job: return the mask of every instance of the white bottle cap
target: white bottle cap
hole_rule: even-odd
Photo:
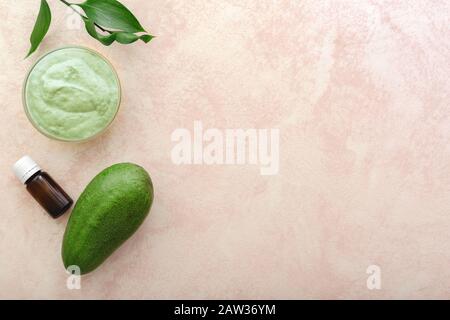
[[[24,183],[33,175],[37,172],[41,170],[41,169],[37,163],[28,156],[25,156],[20,159],[13,165],[13,169],[14,173],[19,180],[23,183]]]

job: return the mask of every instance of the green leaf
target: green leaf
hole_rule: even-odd
[[[31,47],[26,57],[26,58],[30,56],[39,46],[46,34],[50,26],[51,20],[51,13],[50,9],[46,0],[41,0],[40,10],[33,30],[30,39]]]
[[[129,44],[134,42],[138,40],[141,40],[147,43],[154,37],[147,34],[139,36],[133,33],[126,32],[120,31],[106,31],[110,34],[102,34],[98,32],[95,23],[91,20],[87,18],[83,18],[87,32],[94,38],[101,42],[103,44],[107,46],[111,45],[115,41],[116,41],[122,44]]]
[[[153,36],[147,34],[139,36],[133,33],[123,32],[117,32],[116,35],[116,41],[122,44],[129,44],[134,42],[138,40],[142,40],[143,42],[147,43],[153,39]]]
[[[122,4],[116,0],[86,0],[85,2],[78,4],[74,4],[82,8],[88,18],[100,26],[113,29],[116,31],[122,31],[131,33],[140,32],[146,32],[134,15]]]
[[[108,46],[115,41],[115,39],[116,35],[112,33],[108,35],[103,35],[97,32],[96,26],[92,20],[85,18],[83,18],[85,25],[86,30],[91,36],[99,41],[104,45]]]

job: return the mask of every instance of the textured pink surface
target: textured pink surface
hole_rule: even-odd
[[[2,1],[0,5],[0,53],[1,141],[0,298],[434,298],[450,298],[450,95],[449,84],[450,62],[449,1],[276,1],[260,0],[180,1],[124,1],[157,38],[148,45],[101,47],[82,30],[68,30],[64,5],[50,0],[55,20],[38,54],[23,61],[38,5],[37,0]],[[9,166],[24,154],[30,154],[58,180],[75,199],[95,173],[115,162],[130,161],[143,165],[152,174],[156,195],[151,214],[137,234],[112,256],[102,268],[82,279],[82,290],[68,290],[60,255],[61,241],[68,215],[56,222],[47,217],[12,174]],[[85,45],[98,50],[114,62],[123,84],[124,99],[118,118],[106,134],[87,144],[68,144],[49,140],[34,129],[22,111],[21,86],[27,70],[40,54],[66,44]],[[170,160],[172,130],[182,127],[192,128],[194,120],[201,120],[205,126],[221,128],[280,128],[280,173],[275,176],[261,176],[256,166],[176,166]],[[375,263],[382,270],[382,289],[370,291],[366,286],[366,268]]]

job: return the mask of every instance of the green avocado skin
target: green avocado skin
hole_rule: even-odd
[[[130,163],[119,163],[107,168],[98,174],[87,186],[79,198],[68,221],[63,240],[62,249],[62,257],[65,268],[74,265],[79,267],[82,275],[91,272],[101,264],[138,229],[150,211],[153,200],[153,186],[149,174],[140,166]]]

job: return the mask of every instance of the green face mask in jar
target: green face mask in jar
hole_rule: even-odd
[[[64,141],[84,141],[92,138],[103,132],[113,121],[119,109],[121,94],[120,83],[117,75],[113,67],[103,56],[92,50],[81,47],[65,47],[48,53],[37,61],[30,71],[26,79],[23,92],[24,107],[28,118],[39,131],[48,137]]]

